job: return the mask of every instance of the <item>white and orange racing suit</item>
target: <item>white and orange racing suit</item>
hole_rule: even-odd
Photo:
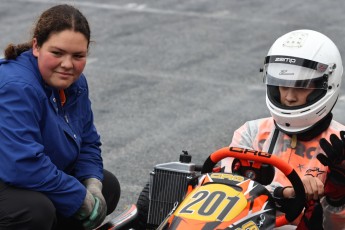
[[[333,120],[331,122],[328,128],[320,134],[311,140],[307,141],[302,141],[298,140],[293,136],[291,137],[278,130],[278,134],[273,138],[276,127],[273,118],[271,117],[246,122],[245,124],[235,131],[230,146],[257,150],[265,152],[269,152],[287,161],[301,177],[307,174],[311,174],[318,177],[324,183],[327,175],[327,167],[324,166],[317,160],[316,155],[323,152],[319,145],[320,138],[325,138],[329,141],[330,134],[335,134],[339,136],[340,130],[345,130],[345,126]],[[325,198],[321,198],[321,202],[323,209],[323,221],[324,229],[345,229],[345,205],[338,207],[334,207],[328,204]],[[280,170],[275,170],[275,175],[273,181],[267,188],[271,193],[277,186],[291,186],[290,182]],[[225,172],[231,172],[231,167],[233,159],[227,158],[221,161],[221,167],[225,169]]]

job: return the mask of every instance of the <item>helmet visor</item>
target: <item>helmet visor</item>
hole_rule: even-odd
[[[328,65],[304,59],[294,57],[280,56],[268,56],[265,63],[264,70],[264,80],[265,84],[275,86],[291,87],[298,88],[321,89],[327,89],[328,85],[328,73],[326,73],[328,70]]]

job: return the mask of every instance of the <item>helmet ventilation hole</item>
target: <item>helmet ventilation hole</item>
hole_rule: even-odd
[[[306,39],[308,35],[307,33],[299,32],[295,32],[291,34],[283,44],[284,47],[295,47],[299,48],[303,46]]]
[[[308,111],[310,111],[310,109],[306,109],[308,110],[301,111],[300,113],[304,113]]]

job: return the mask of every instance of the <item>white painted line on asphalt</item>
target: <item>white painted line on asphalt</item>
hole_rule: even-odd
[[[95,8],[105,9],[112,10],[133,11],[137,11],[151,13],[161,14],[184,15],[189,16],[210,17],[206,14],[201,14],[193,12],[182,12],[167,10],[163,10],[159,9],[149,8],[144,4],[129,3],[125,5],[106,4],[89,2],[64,1],[59,1],[59,4],[69,4],[79,6],[83,6]],[[53,2],[49,0],[18,0],[16,1],[22,2],[43,3],[51,4]]]
[[[267,23],[267,19],[247,18],[243,18],[243,16],[235,14],[226,10],[219,11],[211,13],[204,13],[181,11],[168,10],[158,9],[148,7],[144,4],[130,3],[124,5],[106,4],[89,2],[69,1],[59,1],[58,4],[68,4],[78,6],[82,6],[102,9],[111,10],[127,11],[147,13],[167,15],[177,15],[191,17],[207,18],[220,19],[226,19],[242,21],[263,22]],[[54,3],[50,0],[15,0],[19,2],[44,3],[50,4]],[[270,21],[270,23],[286,25],[289,21],[283,21],[273,20],[275,21]],[[0,0],[0,1],[9,1],[7,0]]]

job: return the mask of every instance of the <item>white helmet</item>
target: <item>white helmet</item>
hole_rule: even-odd
[[[264,77],[264,81],[267,85],[266,94],[266,103],[271,114],[279,128],[288,133],[293,134],[301,133],[310,129],[329,113],[332,109],[336,102],[339,94],[343,70],[342,61],[339,51],[335,44],[326,36],[318,32],[310,30],[298,30],[287,33],[276,40],[270,49],[265,60],[263,71]],[[278,86],[306,88],[316,88],[308,97],[306,105],[286,107],[280,103],[280,95]]]

